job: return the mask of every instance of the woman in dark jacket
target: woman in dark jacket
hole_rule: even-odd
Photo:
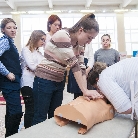
[[[2,93],[6,101],[6,107],[5,124],[6,132],[5,137],[7,137],[14,134],[18,132],[18,130],[22,115],[22,111],[20,95],[20,84],[21,72],[21,68],[20,64],[19,55],[16,47],[14,44],[13,38],[15,38],[17,29],[16,24],[14,20],[10,18],[6,18],[1,21],[1,31],[4,35],[0,39],[0,88],[2,91]]]

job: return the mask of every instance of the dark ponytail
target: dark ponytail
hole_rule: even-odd
[[[99,25],[97,21],[95,19],[95,15],[93,13],[89,13],[91,14],[88,14],[84,16],[71,28],[69,30],[70,33],[76,33],[80,28],[84,28],[83,29],[85,32],[90,30],[93,29],[97,32],[99,32]]]

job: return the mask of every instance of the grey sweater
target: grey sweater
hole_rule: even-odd
[[[118,51],[112,48],[110,49],[103,49],[101,48],[99,49],[95,52],[94,57],[95,62],[102,62],[107,64],[107,66],[109,66],[119,61],[120,60],[120,56]]]

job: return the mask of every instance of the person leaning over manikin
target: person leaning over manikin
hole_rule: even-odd
[[[34,114],[33,125],[37,124],[47,119],[47,115],[48,113],[48,118],[52,118],[54,116],[54,112],[56,108],[60,106],[62,103],[63,98],[64,82],[64,74],[66,70],[67,64],[71,67],[78,84],[87,100],[98,98],[102,98],[104,96],[102,96],[96,91],[87,89],[87,85],[85,71],[84,58],[83,53],[84,55],[84,48],[80,45],[84,45],[91,42],[97,35],[99,31],[99,27],[98,23],[95,18],[95,15],[91,13],[84,16],[72,27],[67,30],[60,30],[55,33],[47,44],[45,50],[45,55],[44,53],[45,58],[37,67],[36,69],[34,83],[33,87],[34,101],[34,109],[35,113]]]
[[[123,114],[131,114],[131,119],[135,118],[138,119],[138,63],[138,58],[136,57],[134,58],[128,58],[120,61],[113,65],[109,67],[106,67],[104,63],[100,63],[98,62],[94,64],[94,66],[93,70],[89,75],[88,80],[90,83],[92,85],[100,90],[111,103],[114,107],[117,112]]]
[[[83,93],[79,87],[77,83],[73,73],[71,69],[70,69],[68,77],[67,92],[74,94],[74,99],[75,99],[80,96],[83,96]],[[86,77],[87,77],[89,73],[93,66],[94,62],[94,57],[93,53],[92,42],[88,44],[86,44],[86,46],[84,48],[84,61],[86,68]],[[87,85],[90,89],[89,83],[87,81]]]

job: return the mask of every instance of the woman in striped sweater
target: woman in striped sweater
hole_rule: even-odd
[[[83,55],[84,53],[84,49],[83,45],[84,45],[91,42],[97,35],[99,31],[99,26],[96,20],[95,19],[95,15],[93,14],[87,14],[78,21],[73,27],[68,30],[60,30],[55,33],[47,44],[45,48],[45,55],[44,53],[45,58],[37,67],[36,69],[34,83],[33,87],[34,99],[34,114],[33,125],[34,125],[41,122],[46,120],[48,113],[48,118],[52,118],[54,115],[54,110],[59,106],[62,104],[63,97],[64,83],[64,75],[66,68],[67,64],[71,67],[74,74],[76,80],[80,88],[83,93],[87,98],[87,100],[90,100],[90,98],[102,98],[102,96],[96,91],[87,89],[87,85],[85,71],[84,59]]]
[[[119,62],[111,66],[106,68],[106,65],[107,64],[98,62],[94,64],[93,69],[93,71],[89,74],[88,79],[89,83],[101,91],[104,96],[110,101],[116,110],[117,112],[125,114],[131,114],[131,119],[135,118],[138,119],[138,58],[134,57],[136,58],[129,58],[122,60]]]

